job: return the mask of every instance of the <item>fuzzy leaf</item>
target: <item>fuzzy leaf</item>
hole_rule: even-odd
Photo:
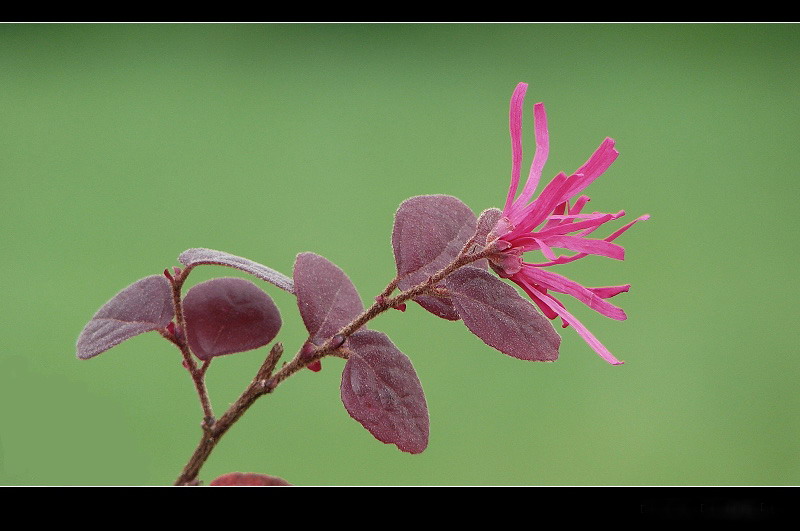
[[[431,276],[449,264],[458,254],[464,245],[475,233],[476,217],[469,207],[455,197],[444,195],[428,195],[412,197],[403,202],[396,212],[392,238],[392,242],[399,278],[398,287],[403,290],[425,281]],[[421,296],[413,299],[430,312],[440,317],[451,320],[458,320],[458,315],[450,301],[444,297]]]
[[[437,296],[421,295],[412,299],[429,312],[441,318],[452,321],[456,321],[460,319],[458,314],[449,297],[443,296]]]
[[[209,486],[293,486],[282,478],[263,474],[249,473],[240,473],[236,472],[222,475],[213,480]]]
[[[364,307],[359,294],[347,275],[337,266],[323,257],[314,253],[306,252],[298,255],[294,265],[294,286],[300,313],[312,341],[317,340],[324,341],[339,332],[341,328],[348,324],[363,311]]]
[[[424,392],[410,360],[398,350],[385,334],[370,330],[360,330],[348,338],[348,348],[352,351],[342,374],[341,397],[347,412],[361,424],[377,439],[385,443],[395,444],[400,450],[414,454],[422,452],[427,446],[429,435],[429,418]]]
[[[471,267],[464,267],[447,276],[446,283],[455,307],[468,329],[492,347],[512,357],[532,361],[556,361],[561,338],[546,318],[539,313],[531,303],[519,296],[515,289],[484,270]]]
[[[276,336],[281,326],[280,313],[271,298],[255,284],[242,278],[216,278],[193,286],[184,297],[183,304],[184,317],[186,322],[186,334],[190,349],[202,360],[208,360],[215,356],[251,350],[267,344]]]
[[[197,265],[218,265],[232,267],[253,275],[291,293],[294,293],[293,280],[287,276],[266,266],[248,259],[220,251],[203,248],[193,248],[185,251],[178,257],[179,262],[188,267],[193,267]]]
[[[94,357],[125,340],[142,333],[164,328],[170,323],[174,315],[171,288],[166,278],[161,275],[152,275],[144,278],[132,284],[121,291],[97,311],[91,320],[85,327],[78,338],[76,348],[78,358],[83,359]]]

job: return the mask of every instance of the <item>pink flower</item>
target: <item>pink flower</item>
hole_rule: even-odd
[[[519,83],[511,98],[509,118],[512,147],[512,167],[511,182],[502,216],[495,226],[489,239],[498,241],[502,251],[490,257],[493,269],[502,277],[510,279],[524,290],[549,319],[560,317],[564,327],[571,325],[602,358],[613,364],[621,364],[586,327],[577,320],[551,292],[570,295],[606,317],[625,321],[626,316],[623,310],[606,300],[629,289],[631,285],[589,288],[547,269],[583,258],[591,254],[604,256],[619,260],[624,260],[624,248],[611,242],[638,221],[649,219],[649,215],[644,215],[630,222],[603,239],[595,239],[586,237],[603,224],[622,217],[626,212],[608,213],[582,213],[583,209],[590,198],[579,194],[607,169],[618,156],[613,138],[606,138],[585,164],[570,176],[560,172],[544,187],[537,198],[531,201],[539,182],[549,149],[549,142],[545,110],[543,103],[537,103],[534,108],[536,150],[527,181],[517,198],[522,158],[521,125],[523,105],[527,84]],[[523,262],[522,254],[529,251],[541,251],[544,261],[536,263]],[[558,255],[553,248],[568,249],[576,254]]]

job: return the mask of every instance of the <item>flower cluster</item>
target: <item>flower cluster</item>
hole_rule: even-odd
[[[542,189],[537,198],[531,200],[539,183],[549,150],[549,139],[544,105],[538,102],[534,108],[536,150],[527,180],[518,196],[523,156],[521,134],[523,103],[528,84],[519,83],[511,98],[509,119],[512,148],[512,170],[510,187],[502,214],[488,240],[495,241],[501,251],[490,257],[492,267],[501,277],[509,279],[521,287],[548,318],[561,317],[564,328],[571,325],[602,358],[613,364],[621,364],[595,336],[568,311],[552,292],[570,295],[605,316],[618,320],[626,319],[625,311],[606,300],[630,289],[630,285],[589,288],[547,269],[592,255],[624,260],[624,249],[613,241],[637,222],[648,219],[646,214],[630,222],[603,239],[596,239],[587,237],[605,223],[622,217],[625,213],[582,212],[590,197],[580,194],[613,163],[618,155],[613,138],[606,138],[586,162],[571,175],[560,173]],[[530,251],[540,251],[545,260],[535,263],[523,262],[522,254]],[[570,250],[575,254],[557,254],[553,248]]]

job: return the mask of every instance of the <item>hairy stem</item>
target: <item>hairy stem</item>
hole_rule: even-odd
[[[183,314],[181,293],[182,287],[191,269],[187,267],[171,279],[173,305],[177,327],[177,332],[169,338],[180,350],[184,360],[184,365],[191,375],[204,415],[204,425],[214,424],[214,416],[204,378],[211,361],[207,359],[199,369],[195,362],[187,343],[185,333],[185,319]]]

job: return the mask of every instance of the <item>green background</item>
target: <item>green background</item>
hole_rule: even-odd
[[[394,276],[390,237],[394,210],[408,196],[437,193],[455,195],[477,212],[503,203],[509,176],[508,100],[516,83],[526,80],[526,164],[532,153],[532,104],[547,103],[552,149],[544,176],[577,169],[606,135],[616,138],[621,157],[589,190],[592,209],[653,215],[617,240],[628,249],[624,263],[595,256],[558,270],[585,285],[633,284],[632,291],[614,300],[629,313],[627,322],[611,321],[564,297],[568,306],[626,365],[605,364],[572,329],[562,330],[561,358],[551,365],[523,362],[495,352],[459,324],[436,319],[416,305],[373,321],[412,359],[426,391],[431,417],[430,446],[416,457],[378,442],[345,412],[338,395],[343,360],[326,359],[322,373],[302,372],[255,405],[222,441],[201,473],[205,482],[230,471],[274,473],[297,485],[791,485],[800,483],[798,369],[797,259],[800,26],[792,25],[397,24],[375,25],[0,25],[0,172],[2,211],[3,344],[0,353],[0,485],[159,485],[172,483],[199,439],[200,409],[177,350],[154,333],[139,336],[89,361],[76,360],[74,346],[79,331],[98,308],[125,285],[175,264],[180,251],[206,246],[248,257],[289,274],[296,252],[315,251],[345,269],[367,302]],[[218,415],[239,395],[267,352],[263,349],[217,359],[208,374],[211,397]],[[262,283],[279,305],[286,323],[279,337],[292,355],[305,338],[293,297]],[[189,284],[215,276],[247,276],[228,268],[204,267],[193,273]]]

